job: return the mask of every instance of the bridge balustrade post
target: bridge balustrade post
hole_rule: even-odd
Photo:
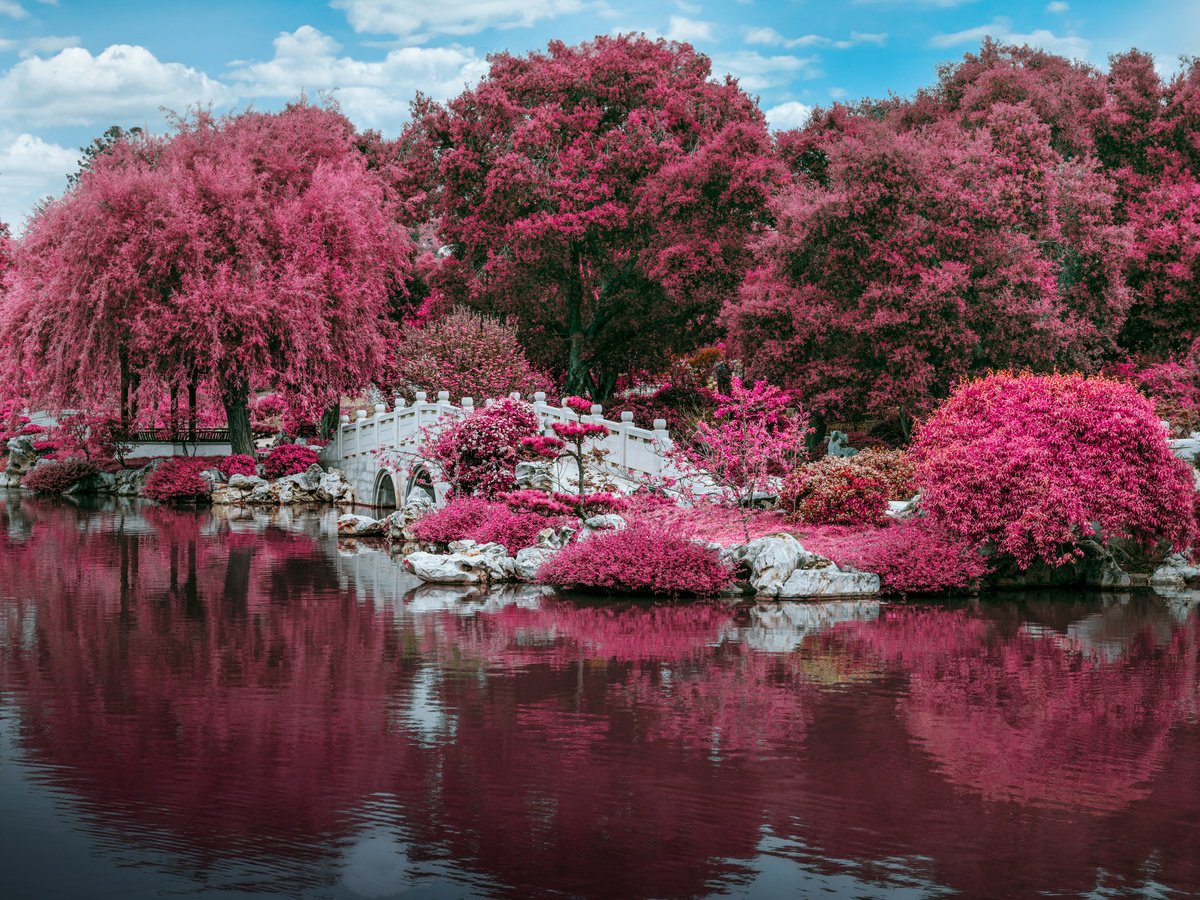
[[[630,411],[621,411],[620,416],[621,423],[617,428],[620,444],[620,458],[622,467],[628,472],[629,442],[629,430],[633,425],[634,414]]]
[[[533,405],[535,410],[538,414],[543,426],[543,430],[546,430],[549,435],[553,433],[548,431],[549,427],[546,414],[550,408],[546,401],[546,392],[542,391],[538,391],[534,393],[534,401]]]
[[[339,416],[339,424],[337,430],[337,455],[340,463],[344,459],[343,438],[343,432],[349,421],[349,417],[346,413]]]
[[[653,420],[653,431],[656,444],[654,449],[655,465],[655,474],[662,475],[664,461],[663,454],[669,442],[669,437],[666,427],[666,420],[659,418]]]

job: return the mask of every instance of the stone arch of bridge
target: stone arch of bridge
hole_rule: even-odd
[[[395,509],[399,508],[396,475],[388,469],[381,469],[376,476],[373,492],[373,506],[382,508]]]

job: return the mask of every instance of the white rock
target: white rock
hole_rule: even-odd
[[[777,592],[771,591],[772,595],[785,598],[806,597],[857,596],[878,594],[880,587],[880,579],[877,574],[852,570],[844,571],[832,564],[824,568],[795,569]]]
[[[266,480],[254,475],[234,474],[229,477],[228,483],[229,487],[241,490],[251,491],[260,486],[267,484]]]
[[[1194,433],[1190,437],[1168,440],[1174,454],[1185,461],[1195,463],[1200,456],[1200,433]]]
[[[598,515],[590,517],[584,521],[585,527],[594,531],[609,530],[620,530],[625,528],[627,524],[624,518],[615,514],[608,514],[604,515]]]
[[[388,516],[387,521],[386,533],[389,539],[397,541],[416,540],[415,535],[412,530],[412,526],[422,517],[433,511],[434,507],[432,500],[423,494],[414,494],[405,505]]]
[[[575,529],[568,526],[560,526],[556,528],[545,528],[538,532],[536,547],[559,549],[567,545],[576,533]]]
[[[384,529],[385,520],[377,520],[370,517],[352,514],[347,514],[339,517],[337,521],[338,534],[345,536],[382,536]]]
[[[921,515],[920,502],[920,493],[908,500],[900,501],[888,501],[887,515],[897,519],[905,519]]]
[[[518,490],[528,489],[549,492],[553,489],[552,463],[547,461],[527,461],[518,463],[515,469],[515,485]]]
[[[416,552],[408,555],[403,562],[404,567],[422,580],[430,583],[453,584],[469,584],[511,580],[516,576],[516,563],[501,544],[489,543],[477,545],[463,541],[454,544],[473,544],[465,550],[443,554]]]
[[[731,556],[734,561],[746,564],[749,568],[749,582],[757,593],[778,596],[781,589],[797,569],[822,568],[833,565],[831,561],[807,550],[790,534],[781,533],[755,539],[743,546],[732,549]]]
[[[450,553],[463,553],[469,551],[475,547],[477,542],[469,539],[462,539],[448,542],[448,549]]]
[[[1153,588],[1169,590],[1182,590],[1190,584],[1200,583],[1200,566],[1193,565],[1180,553],[1171,553],[1163,562],[1150,578],[1150,584]]]
[[[559,553],[559,549],[548,547],[527,547],[518,551],[515,557],[515,576],[523,581],[535,581],[537,572],[541,565]]]

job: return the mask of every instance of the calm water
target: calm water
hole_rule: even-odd
[[[917,608],[868,603],[671,606],[582,603],[528,589],[494,594],[416,587],[383,552],[336,541],[330,515],[183,513],[133,505],[89,510],[0,496],[0,895],[6,898],[283,894],[316,897],[598,896],[631,897],[752,896],[1191,896],[1200,892],[1200,626],[1195,599],[1057,594]]]

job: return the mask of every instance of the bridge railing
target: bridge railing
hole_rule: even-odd
[[[447,392],[441,391],[432,401],[426,392],[417,392],[415,401],[410,403],[398,397],[390,409],[384,404],[377,404],[372,412],[360,409],[353,420],[343,415],[333,448],[339,464],[348,470],[379,467],[381,450],[415,454],[424,438],[425,429],[443,420],[464,417],[478,408],[473,398],[462,398],[457,404],[451,401]],[[611,432],[597,444],[607,451],[609,468],[634,480],[673,474],[673,468],[665,453],[672,445],[664,419],[655,419],[650,429],[634,424],[632,412],[622,412],[617,420],[604,418],[602,405],[593,405],[589,414],[580,415],[568,408],[547,404],[545,392],[536,392],[532,405],[548,434],[553,423],[582,421],[603,424]],[[487,400],[484,405],[490,405],[495,401]]]

